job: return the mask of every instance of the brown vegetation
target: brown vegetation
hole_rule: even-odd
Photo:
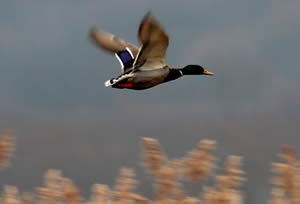
[[[2,168],[8,165],[9,164],[8,161],[9,158],[12,154],[15,149],[15,136],[14,132],[10,130],[3,131],[5,132],[0,133],[0,168]]]
[[[83,199],[78,188],[74,185],[71,179],[65,178],[59,170],[49,170],[45,173],[43,186],[36,188],[35,193],[20,193],[16,187],[9,186],[5,186],[0,199],[0,204],[105,204],[212,204],[243,204],[243,194],[239,190],[240,185],[245,181],[244,173],[241,169],[242,162],[242,158],[237,156],[228,156],[225,162],[222,175],[212,175],[216,166],[215,162],[216,158],[212,155],[216,146],[215,141],[207,140],[202,140],[197,147],[182,158],[172,159],[168,159],[161,149],[158,142],[154,139],[148,138],[143,138],[143,156],[144,166],[148,173],[153,177],[155,192],[153,199],[149,199],[134,192],[138,183],[135,178],[135,172],[131,169],[121,168],[119,177],[116,181],[114,188],[110,188],[106,185],[98,184],[92,185],[92,193],[90,198],[86,200]],[[274,177],[272,180],[273,187],[271,195],[270,204],[300,204],[300,162],[297,160],[295,151],[290,146],[284,146],[280,156],[284,162],[280,163],[273,163],[273,169]],[[5,167],[8,159],[14,149],[14,133],[10,131],[5,131],[0,136],[0,168]],[[181,181],[197,182],[203,184],[204,180],[211,176],[214,176],[215,182],[215,186],[205,189],[198,198],[189,196],[184,190]]]

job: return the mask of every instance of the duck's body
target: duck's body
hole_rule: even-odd
[[[107,81],[105,84],[108,88],[110,86],[114,88],[126,88],[130,89],[141,90],[153,87],[164,82],[170,72],[168,68],[164,68],[153,70],[148,70],[132,72],[125,74],[123,74],[116,78]]]
[[[169,41],[168,35],[164,31],[159,23],[148,13],[141,22],[138,33],[138,38],[142,45],[139,48],[132,44],[117,38],[111,34],[92,30],[91,33],[91,37],[101,48],[110,53],[115,53],[121,64],[123,73],[119,77],[106,81],[105,84],[107,87],[118,88],[124,88],[138,90],[148,89],[155,86],[181,77],[185,75],[213,75],[213,73],[207,71],[199,65],[189,65],[183,68],[173,68],[167,65],[165,61],[165,56]]]

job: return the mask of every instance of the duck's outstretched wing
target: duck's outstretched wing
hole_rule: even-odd
[[[166,65],[165,60],[166,51],[168,47],[169,41],[169,37],[160,24],[151,14],[152,13],[148,12],[141,22],[138,32],[138,39],[142,45],[136,58],[134,64],[137,68],[143,65],[141,69],[150,69],[161,68]]]
[[[90,32],[90,37],[93,42],[105,51],[111,54],[119,53],[120,52],[125,51],[127,47],[131,50],[132,53],[134,58],[135,58],[139,50],[138,47],[133,44],[119,38],[110,33],[100,31],[94,28],[92,28]]]

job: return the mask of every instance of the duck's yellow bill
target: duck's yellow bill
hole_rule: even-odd
[[[203,74],[206,75],[214,76],[213,75],[215,74],[206,70],[204,70]]]

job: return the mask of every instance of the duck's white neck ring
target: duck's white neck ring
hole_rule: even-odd
[[[182,77],[183,75],[183,73],[180,69],[179,71],[181,75]]]

